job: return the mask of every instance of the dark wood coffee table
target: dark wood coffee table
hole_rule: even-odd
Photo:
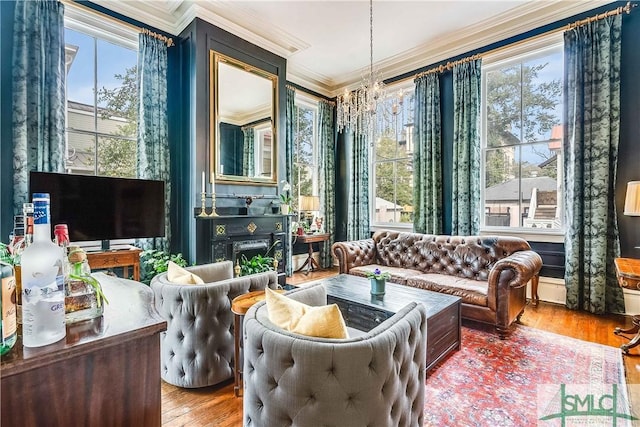
[[[322,281],[327,290],[328,298],[328,303],[335,303],[339,306],[347,325],[353,328],[365,331],[369,331],[413,301],[421,303],[427,308],[427,371],[451,352],[460,349],[461,339],[461,298],[454,296],[386,282],[386,294],[381,297],[375,297],[370,294],[370,280],[365,278],[346,274],[342,274]]]

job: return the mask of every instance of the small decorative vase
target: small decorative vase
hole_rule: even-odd
[[[370,278],[371,284],[371,295],[378,296],[382,296],[386,293],[385,292],[386,279],[378,279],[372,278],[371,280]]]
[[[288,215],[289,213],[289,205],[287,204],[280,204],[281,212],[283,215]]]

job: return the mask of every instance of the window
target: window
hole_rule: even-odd
[[[375,140],[372,152],[372,172],[370,179],[372,190],[371,206],[373,211],[371,224],[413,224],[413,125],[414,98],[413,87],[387,87],[387,93],[400,93],[404,95],[390,97],[379,104],[376,114],[377,123]]]
[[[299,210],[300,200],[300,196],[318,196],[318,158],[317,135],[316,127],[318,110],[316,102],[309,100],[296,93],[295,118],[295,133],[293,157],[293,181],[292,185],[293,205],[294,209]],[[308,212],[310,216],[316,212]]]
[[[562,109],[563,59],[562,42],[547,42],[543,46],[529,47],[528,52],[494,62],[485,61],[483,65],[482,164],[483,189],[482,194],[484,208],[483,227],[502,227],[511,229],[562,231]]]
[[[137,88],[137,35],[133,33],[127,36],[117,35],[109,27],[115,24],[109,23],[97,28],[94,16],[84,16],[74,8],[68,8],[69,16],[65,16],[65,46],[67,77],[67,154],[66,169],[68,173],[92,174],[105,176],[136,177]],[[127,32],[121,28],[117,28],[118,33]]]

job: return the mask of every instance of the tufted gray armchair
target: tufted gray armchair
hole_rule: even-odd
[[[422,305],[412,302],[374,329],[358,337],[346,339],[320,339],[290,333],[269,322],[266,302],[260,302],[249,309],[244,320],[244,383],[243,422],[245,427],[305,427],[328,426],[357,427],[422,426],[425,392],[426,335],[426,311]],[[313,306],[326,304],[326,289],[320,283],[288,292],[289,297]]]
[[[166,272],[152,278],[151,285],[155,295],[155,304],[158,311],[167,322],[167,330],[161,334],[161,376],[164,381],[180,387],[192,388],[209,386],[233,377],[234,338],[233,331],[233,314],[231,310],[231,300],[237,296],[251,291],[263,289],[268,286],[275,289],[277,285],[277,276],[275,272],[268,272],[233,278],[233,265],[231,261],[225,261],[210,264],[190,267],[186,269],[203,278],[204,285],[183,285],[169,283]]]

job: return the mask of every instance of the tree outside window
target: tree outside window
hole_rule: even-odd
[[[395,98],[389,98],[380,103],[376,115],[377,126],[372,158],[373,168],[373,173],[370,178],[373,183],[373,195],[371,199],[373,208],[372,224],[388,223],[413,223],[413,119],[414,97],[412,89],[405,89],[401,103]],[[392,93],[393,88],[387,90]]]
[[[299,211],[299,204],[300,196],[313,196],[318,194],[318,184],[317,139],[315,130],[317,119],[317,108],[309,104],[302,102],[296,102],[295,111],[295,134],[293,156],[293,177],[292,190],[293,200],[292,204],[295,210]]]

